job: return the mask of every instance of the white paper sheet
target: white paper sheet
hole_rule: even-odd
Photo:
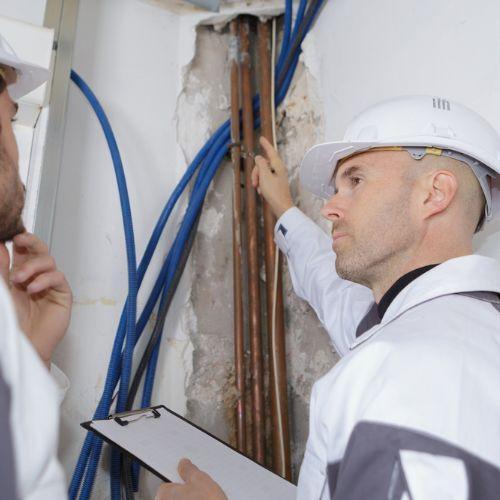
[[[183,458],[188,458],[201,469],[208,473],[222,488],[230,500],[292,500],[296,498],[296,487],[292,484],[249,459],[162,407],[158,407],[161,416],[157,418],[140,418],[123,427],[114,420],[101,420],[92,422],[91,427],[142,461],[160,474],[174,482],[182,482],[177,471],[178,461]]]

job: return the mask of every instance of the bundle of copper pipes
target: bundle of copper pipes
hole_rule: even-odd
[[[231,127],[232,145],[231,152],[234,175],[233,200],[233,241],[235,364],[235,382],[238,395],[235,408],[236,428],[236,443],[238,449],[260,463],[271,467],[274,471],[287,479],[291,478],[290,448],[286,372],[284,316],[281,272],[279,253],[274,245],[273,232],[275,220],[269,207],[258,195],[252,185],[251,174],[254,164],[254,122],[252,98],[253,68],[258,68],[260,107],[261,135],[273,143],[273,115],[272,76],[271,21],[260,21],[247,17],[241,17],[231,22],[229,48],[231,68]],[[264,253],[266,282],[265,291],[265,325],[261,322],[263,302],[261,292],[259,271],[260,267],[259,256]],[[268,358],[263,357],[263,331],[267,332]],[[259,204],[262,204],[263,224],[263,238],[260,233]],[[266,417],[270,419],[267,425],[271,430],[271,439],[266,439]],[[250,354],[247,368],[245,352],[248,345]],[[256,52],[256,64],[252,64],[251,52]],[[251,44],[256,39],[257,51],[251,51]],[[259,244],[264,241],[264,252],[259,251]],[[272,463],[266,463],[266,457],[271,457]],[[247,384],[246,372],[251,373]],[[256,36],[253,29],[256,22],[257,26]],[[266,412],[266,402],[271,407]]]

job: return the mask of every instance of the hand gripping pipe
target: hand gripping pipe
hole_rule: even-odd
[[[126,229],[127,259],[129,266],[129,290],[117,330],[101,399],[94,414],[95,419],[104,418],[110,413],[114,391],[120,382],[118,397],[121,406],[127,404],[131,357],[133,350],[145,327],[160,297],[175,293],[175,271],[183,260],[183,251],[196,227],[196,223],[207,189],[226,153],[230,139],[230,122],[226,122],[220,126],[195,157],[169,198],[157,222],[138,268],[136,270],[132,219],[124,175],[118,150],[111,128],[99,103],[89,88],[76,73],[72,72],[71,79],[82,90],[98,117],[105,134],[111,152],[119,189],[124,225]],[[197,171],[198,175],[191,193],[189,204],[177,236],[170,250],[137,323],[135,316],[137,291],[140,287],[158,243],[174,207]],[[286,55],[280,54],[281,64],[277,65],[276,107],[282,102],[290,85],[300,55],[300,45],[311,26],[324,0],[301,0]],[[88,433],[85,439],[77,462],[69,489],[69,497],[85,499],[90,497],[102,449],[102,440]],[[156,353],[147,360],[147,372],[143,392],[142,405],[146,407],[150,403],[157,357],[159,338],[155,344]],[[111,479],[111,496],[113,500],[121,498],[120,485],[120,475],[115,466]],[[255,95],[253,99],[254,126],[260,126],[259,97]],[[287,2],[287,16],[291,19],[291,2]]]

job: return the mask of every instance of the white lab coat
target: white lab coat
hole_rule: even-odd
[[[20,499],[39,500],[56,500],[67,498],[64,474],[57,457],[59,422],[59,407],[68,385],[67,378],[53,365],[51,369],[52,375],[44,365],[29,341],[19,328],[13,303],[4,282],[0,278],[0,375],[8,387],[10,394],[10,427],[16,477],[17,494]]]
[[[404,288],[389,306],[381,322],[356,338],[356,328],[374,303],[371,291],[364,287],[341,279],[335,273],[331,238],[295,207],[281,217],[276,226],[275,238],[282,251],[286,254],[295,292],[311,304],[331,337],[332,344],[343,357],[331,370],[314,385],[311,399],[309,436],[299,478],[298,499],[318,499],[433,499],[500,498],[500,299],[500,265],[493,259],[475,255],[451,259],[420,276]],[[466,296],[467,292],[495,292],[474,297]]]

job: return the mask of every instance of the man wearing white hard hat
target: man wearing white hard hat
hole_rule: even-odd
[[[277,216],[275,239],[287,258],[295,292],[311,304],[343,358],[313,388],[310,411],[310,431],[299,479],[299,499],[494,499],[500,493],[500,394],[496,386],[500,378],[500,264],[492,259],[472,254],[472,235],[498,211],[498,190],[494,180],[500,169],[500,137],[480,115],[455,102],[431,96],[406,96],[382,102],[361,113],[349,126],[342,141],[316,145],[304,157],[300,172],[301,185],[326,201],[321,213],[332,223],[332,235],[327,235],[292,203],[284,164],[270,145],[262,140],[267,159],[258,156],[252,179]]]
[[[35,236],[25,232],[21,215],[24,203],[24,189],[18,173],[18,151],[12,125],[17,109],[16,99],[35,89],[47,79],[48,73],[45,69],[20,60],[5,39],[0,34],[0,273],[3,277],[0,281],[0,427],[0,498],[49,500],[66,498],[66,490],[63,472],[57,457],[59,406],[67,385],[67,379],[51,362],[52,353],[65,333],[69,323],[72,300],[71,290],[64,276],[58,269],[45,244]],[[13,241],[12,262],[5,246],[6,241]]]
[[[287,258],[295,292],[310,303],[324,325],[342,359],[313,388],[310,409],[310,432],[299,477],[298,500],[372,500],[497,499],[500,491],[500,265],[496,260],[472,254],[472,236],[498,211],[498,190],[494,180],[500,169],[500,137],[484,119],[460,104],[432,96],[407,96],[383,102],[361,113],[348,128],[343,141],[317,145],[304,156],[300,174],[302,185],[326,201],[322,213],[332,224],[332,235],[327,235],[292,203],[286,169],[276,151],[264,138],[260,141],[267,157],[257,156],[252,181],[277,216],[275,239]],[[186,484],[162,484],[157,499],[226,499],[214,481],[186,459],[179,464],[179,472]]]

